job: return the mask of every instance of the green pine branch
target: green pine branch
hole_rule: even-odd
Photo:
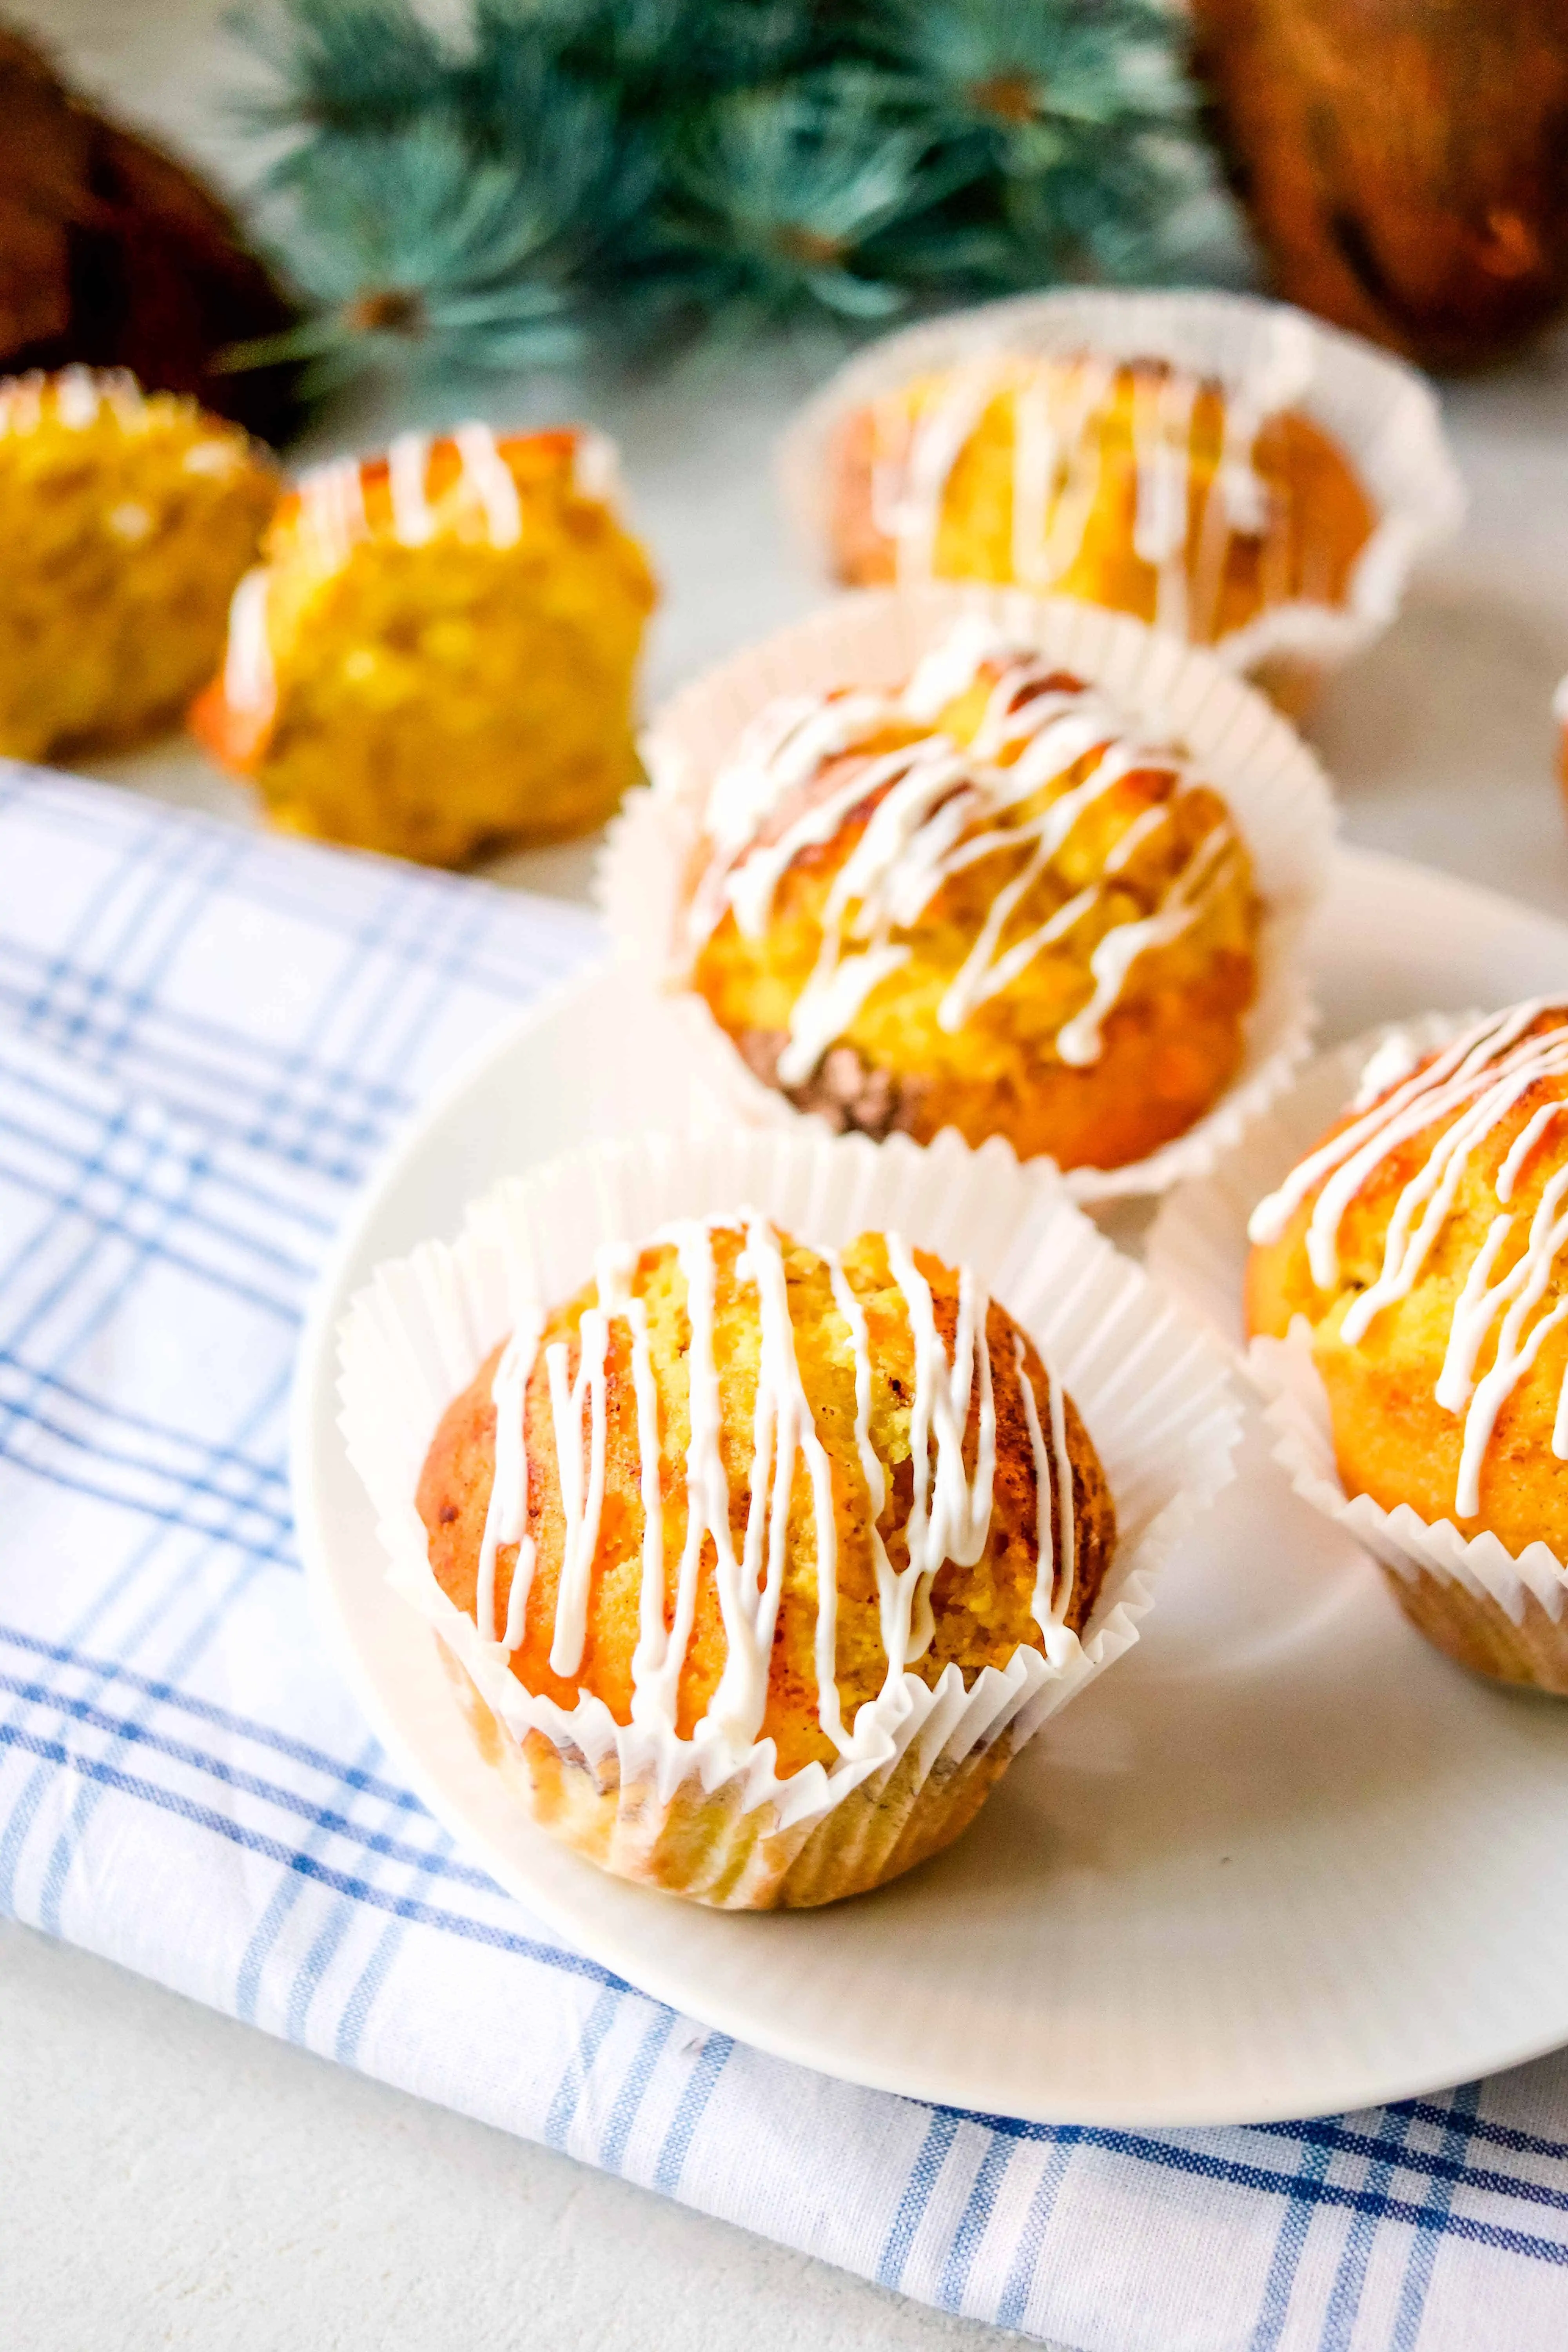
[[[234,355],[237,363],[303,356],[321,389],[369,369],[528,368],[559,363],[610,320],[617,348],[678,315],[691,323],[817,310],[853,325],[878,322],[910,304],[1081,277],[1152,278],[1184,265],[1179,223],[1217,198],[1175,22],[1159,0],[866,0],[852,13],[838,0],[471,0],[467,22],[438,35],[407,0],[276,0],[237,27],[267,77],[245,120],[287,143],[267,183],[263,222],[307,312],[300,329]]]

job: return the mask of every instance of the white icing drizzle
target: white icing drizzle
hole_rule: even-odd
[[[473,420],[458,425],[452,436],[462,464],[464,475],[483,509],[489,540],[498,549],[516,544],[522,533],[521,509],[515,480],[498,446],[495,436],[489,425]]]
[[[232,710],[266,718],[276,706],[276,677],[268,628],[267,606],[271,577],[266,565],[255,567],[241,578],[231,600],[223,676],[223,698]]]
[[[838,1532],[832,1461],[819,1435],[798,1364],[783,1243],[769,1220],[747,1209],[729,1218],[677,1221],[655,1238],[674,1249],[686,1286],[689,1435],[684,1465],[688,1517],[669,1624],[657,1384],[649,1355],[646,1303],[631,1291],[632,1255],[600,1251],[595,1303],[582,1313],[576,1375],[563,1339],[543,1350],[564,1531],[549,1658],[553,1673],[580,1672],[604,1498],[610,1326],[621,1321],[629,1332],[644,1513],[638,1639],[632,1664],[632,1721],[674,1731],[705,1551],[710,1542],[727,1647],[722,1675],[694,1736],[741,1749],[755,1741],[763,1719],[797,1472],[803,1467],[811,1496],[817,1597],[815,1646],[819,1725],[841,1754],[854,1751],[855,1727],[843,1725],[837,1666]],[[931,1585],[946,1561],[973,1566],[990,1539],[997,1433],[984,1287],[962,1267],[952,1361],[940,1336],[931,1287],[902,1239],[886,1235],[889,1267],[907,1313],[913,1359],[910,1435],[913,1493],[904,1526],[906,1566],[894,1569],[879,1523],[888,1502],[888,1478],[869,1437],[874,1370],[867,1318],[836,1251],[823,1251],[854,1368],[856,1453],[864,1484],[888,1687],[896,1685],[933,1638]],[[542,1333],[536,1322],[508,1341],[491,1384],[497,1419],[492,1488],[479,1554],[475,1617],[487,1640],[493,1637],[497,1551],[519,1543],[501,1644],[510,1654],[521,1645],[536,1560],[528,1530],[527,1393]],[[737,1556],[721,1444],[722,1410],[714,1345],[717,1278],[715,1233],[740,1232],[734,1279],[756,1293],[759,1347],[745,1533]],[[1071,1467],[1059,1389],[1052,1382],[1048,1450],[1017,1347],[1034,1453],[1041,1553],[1035,1611],[1050,1654],[1071,1602],[1076,1553]],[[1052,1545],[1052,1482],[1062,1539],[1059,1564]],[[973,1469],[964,1457],[973,1418]]]
[[[307,470],[299,479],[301,524],[313,541],[316,560],[321,569],[333,570],[346,562],[355,545],[369,534],[361,465],[356,458],[341,458]]]
[[[551,1671],[567,1677],[581,1669],[592,1566],[597,1547],[604,1491],[606,1421],[605,1411],[608,1318],[601,1306],[585,1309],[580,1322],[578,1370],[569,1379],[569,1347],[563,1339],[544,1349],[557,1457],[558,1481],[565,1523],[550,1664]],[[586,1465],[584,1457],[585,1409],[588,1421]]]
[[[73,362],[51,376],[37,369],[0,382],[0,436],[37,432],[49,414],[68,431],[89,429],[107,407],[120,425],[131,430],[145,430],[149,419],[148,404],[134,377],[125,369],[97,370]]]
[[[575,491],[583,499],[611,505],[619,496],[620,481],[618,452],[613,440],[594,427],[582,427],[577,430],[573,448],[573,481]]]
[[[1568,1087],[1568,1026],[1527,1034],[1544,1013],[1568,1011],[1568,1001],[1536,999],[1479,1022],[1410,1076],[1382,1048],[1393,1083],[1382,1098],[1367,1103],[1365,1081],[1346,1129],[1307,1158],[1252,1213],[1248,1234],[1260,1244],[1277,1241],[1298,1209],[1320,1184],[1306,1237],[1309,1266],[1316,1286],[1327,1290],[1339,1279],[1339,1230],[1350,1205],[1387,1156],[1433,1128],[1439,1129],[1421,1166],[1402,1189],[1390,1215],[1379,1276],[1350,1305],[1340,1325],[1344,1344],[1356,1347],[1383,1310],[1411,1294],[1447,1224],[1470,1159],[1537,1084]],[[1503,1159],[1492,1189],[1504,1212],[1493,1219],[1467,1271],[1452,1316],[1435,1400],[1446,1412],[1465,1416],[1454,1507],[1461,1519],[1479,1512],[1480,1472],[1502,1405],[1534,1361],[1546,1337],[1568,1316],[1568,1295],[1538,1314],[1568,1238],[1568,1165],[1551,1175],[1542,1188],[1521,1255],[1495,1282],[1492,1276],[1519,1220],[1507,1212],[1522,1171],[1567,1102],[1557,1099],[1537,1108]],[[1559,1395],[1552,1444],[1555,1457],[1568,1460],[1568,1382]],[[1479,1375],[1480,1357],[1496,1325],[1493,1364]]]
[[[521,1641],[535,1560],[535,1546],[527,1532],[529,1474],[525,1438],[525,1404],[527,1386],[540,1336],[538,1324],[516,1330],[503,1349],[492,1381],[491,1399],[496,1413],[495,1454],[491,1492],[481,1539],[476,1591],[476,1623],[484,1639],[495,1640],[495,1565],[499,1548],[517,1544],[501,1643],[509,1654]]]
[[[823,907],[821,951],[792,1009],[776,1074],[784,1087],[803,1083],[881,983],[908,960],[910,943],[892,935],[916,926],[945,884],[977,861],[1011,851],[1027,853],[993,898],[976,940],[937,1008],[940,1025],[953,1033],[1096,908],[1133,853],[1165,822],[1188,771],[1175,755],[1139,738],[1099,692],[1074,682],[1046,687],[1052,669],[1039,657],[1005,646],[984,623],[966,622],[930,654],[904,689],[796,698],[769,707],[752,724],[711,787],[706,823],[712,856],[692,895],[687,934],[693,955],[731,909],[740,930],[753,939],[764,934],[784,873],[804,850],[830,842],[852,810],[874,803],[864,830],[834,878]],[[1225,824],[1210,828],[1152,913],[1112,923],[1089,957],[1089,1000],[1058,1035],[1062,1059],[1079,1066],[1099,1058],[1107,1021],[1139,956],[1168,945],[1198,920],[1237,836]],[[1014,917],[1058,856],[1080,819],[1135,770],[1154,770],[1171,796],[1135,817],[1100,874],[1019,939],[1006,937]],[[999,668],[973,740],[966,750],[939,731],[851,762],[832,790],[784,823],[784,805],[823,766],[888,731],[924,726],[971,686],[987,661]],[[1087,762],[1087,773],[1031,816],[1014,814],[1038,793]]]
[[[435,531],[436,519],[428,500],[426,485],[431,448],[430,436],[412,432],[395,437],[388,448],[388,481],[395,538],[403,544],[416,546],[426,543]]]
[[[1054,1660],[1061,1646],[1060,1635],[1072,1604],[1076,1574],[1076,1528],[1073,1476],[1059,1383],[1048,1382],[1048,1407],[1051,1427],[1049,1452],[1041,1426],[1037,1399],[1026,1368],[1026,1354],[1022,1334],[1014,1333],[1016,1369],[1033,1455],[1036,1492],[1037,1557],[1032,1613],[1046,1638],[1047,1656]],[[1058,1570],[1053,1519],[1053,1491],[1062,1530],[1061,1558]]]
[[[900,457],[877,456],[870,477],[873,527],[893,545],[899,578],[928,578],[936,569],[943,503],[955,468],[993,403],[1006,398],[1012,403],[1011,559],[1014,578],[1040,591],[1058,583],[1078,561],[1100,486],[1104,415],[1121,375],[1131,372],[1132,452],[1135,481],[1134,552],[1156,572],[1156,621],[1177,633],[1211,635],[1231,536],[1264,538],[1274,566],[1268,602],[1288,595],[1285,536],[1271,530],[1276,503],[1254,467],[1254,451],[1264,424],[1304,394],[1315,366],[1311,333],[1301,320],[1283,313],[1272,320],[1250,366],[1226,387],[1221,457],[1188,583],[1189,512],[1194,415],[1206,379],[1191,370],[1153,358],[1119,361],[1094,352],[1058,361],[999,353],[959,364],[906,425]]]

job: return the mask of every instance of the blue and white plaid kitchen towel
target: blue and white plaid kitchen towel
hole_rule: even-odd
[[[259,838],[58,777],[0,765],[0,1908],[327,2055],[945,2306],[1101,2352],[1527,2352],[1568,2342],[1568,2057],[1436,2099],[1310,2126],[1164,2133],[1030,2126],[933,2108],[827,2081],[699,2030],[560,1944],[467,1862],[389,1769],[317,1643],[292,1547],[285,1461],[286,1407],[302,1305],[331,1233],[383,1141],[459,1046],[595,950],[593,925],[570,908],[384,864]]]

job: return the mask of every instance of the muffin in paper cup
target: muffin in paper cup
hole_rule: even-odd
[[[1148,1237],[1147,1264],[1164,1290],[1241,1356],[1263,1398],[1276,1456],[1301,1496],[1352,1536],[1379,1564],[1403,1612],[1434,1644],[1469,1668],[1495,1679],[1568,1694],[1568,1561],[1539,1538],[1510,1547],[1490,1529],[1467,1534],[1454,1517],[1425,1515],[1407,1501],[1386,1507],[1346,1483],[1334,1444],[1328,1391],[1313,1356],[1310,1325],[1297,1316],[1283,1338],[1246,1337],[1248,1220],[1346,1108],[1479,1026],[1481,1015],[1433,1014],[1384,1027],[1312,1060],[1293,1087],[1207,1178],[1171,1193]]]
[[[1221,1355],[1060,1192],[1025,1179],[1006,1155],[731,1129],[695,1136],[647,1136],[571,1153],[476,1202],[460,1236],[379,1268],[340,1328],[343,1432],[375,1508],[394,1591],[430,1619],[479,1746],[534,1821],[613,1874],[725,1908],[816,1906],[881,1884],[954,1838],[1033,1731],[1131,1645],[1171,1547],[1231,1476],[1240,1404]],[[720,1678],[693,1723],[657,1701],[681,1604],[653,1613],[652,1649],[621,1704],[533,1664],[580,1601],[591,1645],[610,1621],[614,1542],[600,1529],[574,1602],[563,1546],[548,1626],[485,1579],[483,1547],[466,1607],[437,1571],[447,1512],[510,1511],[499,1538],[543,1541],[544,1455],[521,1476],[499,1469],[483,1502],[462,1489],[465,1394],[510,1398],[533,1444],[533,1391],[488,1366],[509,1335],[526,1334],[513,1363],[531,1360],[552,1308],[589,1279],[621,1282],[635,1257],[652,1361],[667,1322],[653,1285],[664,1249],[708,1250],[711,1265],[742,1225],[762,1301],[764,1228],[810,1241],[789,1263],[795,1286],[831,1265],[836,1302],[868,1233],[915,1297],[914,1251],[930,1276],[940,1366],[925,1394],[938,1418],[971,1342],[987,1398],[1004,1328],[1018,1370],[996,1392],[994,1468],[984,1516],[1038,1516],[1034,1593],[1038,1635],[967,1675],[954,1654],[924,1680],[908,1660],[844,1716],[829,1760],[781,1753],[785,1730],[758,1738],[752,1666],[770,1704],[790,1670],[788,1601],[748,1663],[745,1629],[714,1653]],[[860,1357],[900,1376],[875,1290],[856,1289],[865,1318],[854,1348],[857,1443],[867,1425]],[[984,1407],[966,1386],[947,1438],[929,1436],[939,1482],[948,1440],[981,1494]],[[621,1492],[625,1393],[582,1442],[601,1496]],[[726,1308],[721,1278],[704,1309],[685,1291],[686,1396],[708,1394],[701,1355]],[[1070,1538],[1092,1526],[1107,1539],[1088,1613],[1073,1624]],[[831,1660],[816,1690],[845,1681],[844,1642],[865,1619],[836,1571]],[[879,1518],[894,1559],[920,1566],[908,1496]],[[801,1379],[814,1358],[795,1289],[784,1315]],[[644,1504],[632,1550],[645,1559],[650,1520],[644,1446],[634,1460]],[[620,1359],[583,1326],[577,1372]],[[810,1440],[789,1456],[789,1511],[805,1490]],[[678,1669],[683,1675],[706,1638],[699,1597]],[[637,1327],[627,1293],[608,1309],[635,1351]],[[685,1512],[693,1487],[683,1473],[657,1507]],[[852,1525],[852,1486],[834,1486],[834,1528]],[[494,1640],[478,1632],[484,1609],[510,1620]],[[498,1408],[487,1440],[497,1463],[504,1424]],[[771,1475],[755,1454],[746,1500]],[[1002,1575],[988,1531],[977,1558]],[[826,1426],[812,1399],[800,1426]],[[565,1395],[566,1358],[549,1375]]]
[[[1008,465],[1012,523],[1005,554],[992,547],[973,560],[1008,566],[974,576],[1016,578],[1041,592],[1066,589],[1135,612],[1152,592],[1161,625],[1210,641],[1229,667],[1253,676],[1289,709],[1305,709],[1324,674],[1372,642],[1395,615],[1413,564],[1458,528],[1465,499],[1431,389],[1414,370],[1366,342],[1289,307],[1226,292],[1068,289],[987,304],[898,331],[857,355],[807,404],[781,443],[778,469],[784,509],[824,576],[866,581],[868,571],[846,565],[847,449],[871,406],[938,377],[954,381],[904,488],[919,490],[927,527],[896,538],[896,577],[931,576],[948,476],[1008,372],[1037,360],[1131,370],[1140,361],[1172,373],[1186,466],[1197,446],[1192,383],[1221,385],[1226,408],[1214,469],[1239,531],[1260,501],[1251,446],[1268,418],[1299,418],[1297,462],[1305,516],[1342,542],[1333,597],[1304,593],[1309,580],[1290,575],[1260,609],[1201,624],[1184,588],[1172,604],[1163,571],[1152,593],[1143,568],[1128,569],[1132,548],[1106,547],[1103,561],[1064,564],[1065,550],[1037,578],[1015,548],[1025,487],[1033,480],[1044,520],[1042,465],[1060,463],[1061,422],[1026,437],[1016,415]],[[1158,380],[1144,388],[1152,428],[1131,413],[1130,461],[1138,510],[1131,535],[1151,567],[1189,554],[1186,497],[1169,519],[1170,425],[1160,416]],[[1001,527],[991,487],[976,513],[992,538]],[[1134,402],[1136,377],[1124,373],[1119,397]],[[878,505],[875,474],[868,474],[869,513]]]
[[[868,1124],[858,1112],[802,1107],[751,1066],[689,981],[689,908],[712,791],[742,741],[777,708],[852,688],[886,692],[900,686],[966,631],[1023,650],[1072,676],[1110,704],[1126,727],[1185,754],[1193,774],[1222,799],[1250,861],[1261,916],[1255,942],[1257,994],[1239,1023],[1239,1060],[1226,1084],[1183,1131],[1121,1164],[1068,1166],[1064,1179],[1074,1197],[1088,1202],[1153,1193],[1208,1168],[1282,1088],[1309,1051],[1315,1013],[1305,970],[1304,933],[1329,885],[1337,816],[1328,783],[1315,758],[1268,701],[1215,659],[1125,616],[1071,599],[1038,600],[1018,590],[937,585],[857,592],[728,660],[673,698],[655,717],[643,743],[651,783],[630,795],[610,833],[600,863],[597,891],[612,933],[643,983],[660,992],[684,1055],[723,1115],[786,1131]],[[1006,1139],[991,1137],[985,1148],[1013,1149]]]

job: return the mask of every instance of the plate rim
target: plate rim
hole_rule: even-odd
[[[339,1317],[370,1269],[354,1270],[365,1236],[431,1128],[528,1034],[552,1023],[585,990],[605,981],[620,961],[611,951],[599,953],[476,1041],[399,1128],[369,1179],[360,1186],[312,1286],[296,1356],[289,1413],[289,1465],[296,1538],[314,1623],[379,1740],[427,1809],[483,1865],[498,1885],[617,1981],[773,2057],[864,2087],[974,2116],[1030,2124],[1124,2129],[1225,2128],[1304,2120],[1390,2105],[1528,2063],[1568,2042],[1568,1986],[1562,2017],[1552,2027],[1464,2061],[1442,2074],[1393,2071],[1332,2084],[1321,2102],[1304,2108],[1295,2094],[1282,2102],[1184,2099],[1166,2105],[1108,2096],[1034,2098],[1020,2089],[1004,2105],[977,2108],[940,2050],[904,2064],[826,2063],[810,2030],[746,2007],[744,1998],[678,1982],[679,1963],[626,1952],[489,1846],[403,1730],[359,1648],[331,1570],[330,1535],[319,1486],[318,1451],[340,1444],[335,1337]],[[1401,887],[1456,895],[1493,922],[1526,917],[1568,940],[1568,923],[1509,895],[1392,854],[1342,844],[1334,859],[1365,885],[1383,875]],[[1248,1475],[1245,1449],[1237,1463],[1237,1481]]]

